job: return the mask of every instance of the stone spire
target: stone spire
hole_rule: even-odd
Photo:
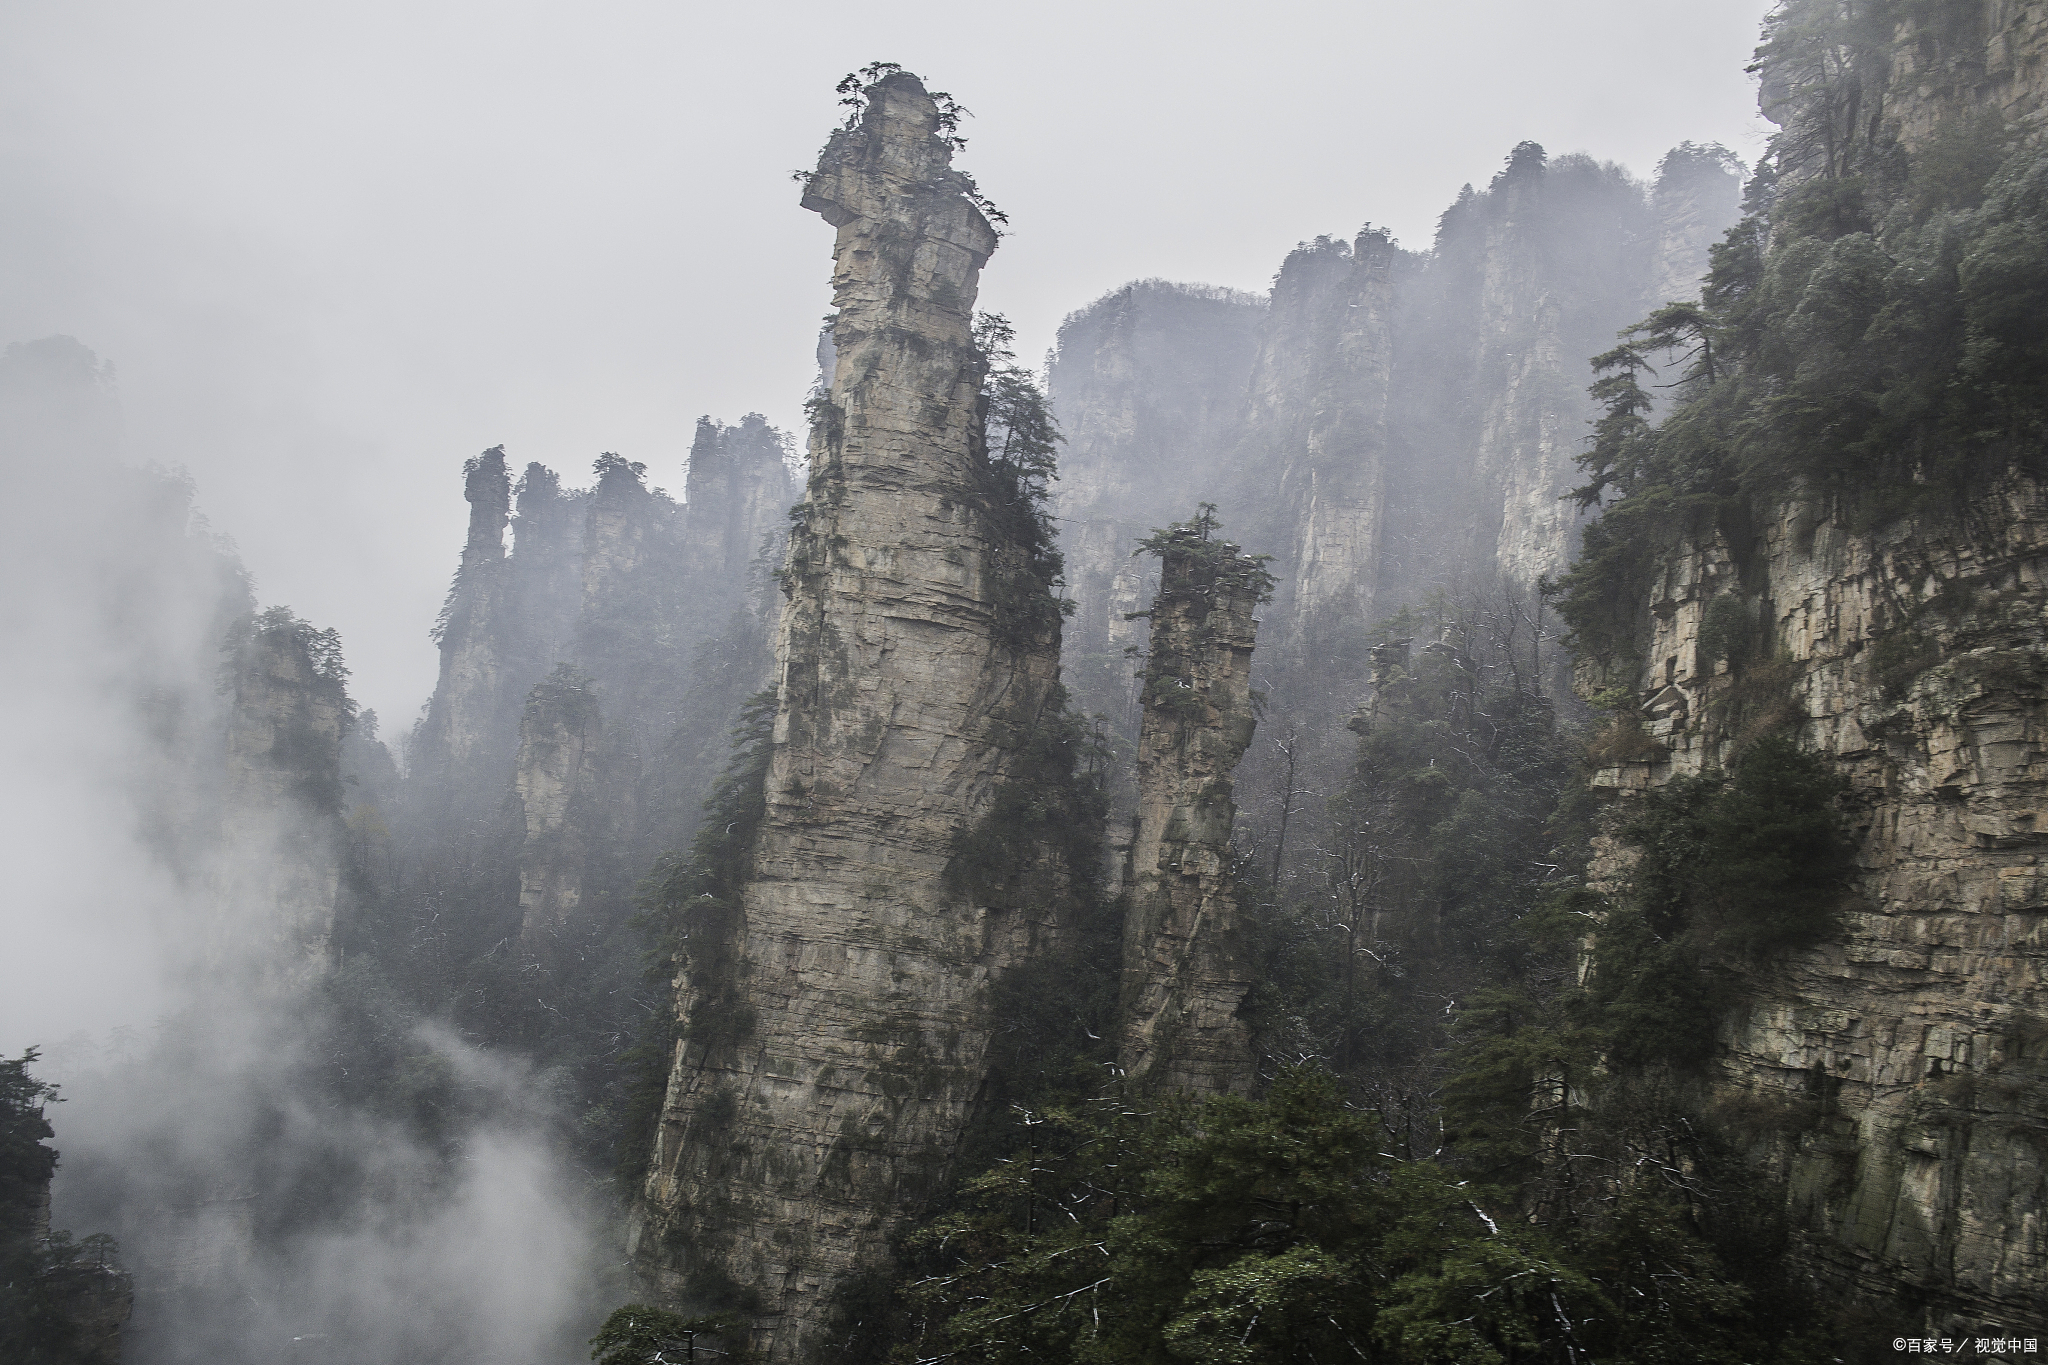
[[[966,176],[951,169],[945,115],[915,77],[898,72],[869,85],[859,120],[831,137],[802,201],[836,227],[832,377],[810,433],[811,479],[791,541],[777,651],[779,701],[760,832],[737,926],[722,947],[694,958],[677,984],[685,1041],[678,1046],[633,1250],[655,1291],[685,1300],[714,1285],[755,1314],[757,1346],[774,1362],[817,1358],[835,1290],[862,1268],[886,1262],[890,1238],[942,1185],[986,1070],[985,989],[992,975],[1030,953],[1037,930],[1024,912],[974,906],[946,874],[957,842],[986,808],[1004,769],[1007,738],[1032,725],[1056,693],[1058,623],[1020,630],[981,442],[983,362],[970,333],[979,270],[997,243]],[[717,1000],[725,1018],[696,1019]]]
[[[1128,881],[1131,892],[1123,949],[1121,1064],[1129,1078],[1143,1086],[1211,1093],[1247,1087],[1255,1075],[1248,1028],[1236,1014],[1250,983],[1238,943],[1239,913],[1231,872],[1232,774],[1255,728],[1249,668],[1258,625],[1252,614],[1272,582],[1257,559],[1240,555],[1237,546],[1210,538],[1216,524],[1206,509],[1194,522],[1173,527],[1149,543],[1161,554],[1161,585],[1152,609],[1138,758],[1139,807]]]

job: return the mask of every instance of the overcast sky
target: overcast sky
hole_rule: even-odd
[[[383,714],[387,737],[409,724],[433,682],[427,634],[461,546],[460,462],[488,445],[552,464],[580,484],[598,451],[626,453],[676,492],[694,419],[756,411],[795,426],[828,293],[830,228],[798,207],[789,172],[810,165],[839,112],[832,86],[850,68],[875,59],[898,61],[973,110],[962,164],[1009,215],[1011,231],[984,276],[983,303],[1017,321],[1027,357],[1050,345],[1061,316],[1128,279],[1153,275],[1261,290],[1295,241],[1379,222],[1419,249],[1463,182],[1484,183],[1519,140],[1620,161],[1642,175],[1678,140],[1721,141],[1752,161],[1762,142],[1747,63],[1765,0],[1167,3],[692,3],[687,0],[0,0],[0,343],[69,332],[116,363],[126,408],[129,458],[188,466],[216,527],[238,542],[262,597],[343,632],[359,695]]]

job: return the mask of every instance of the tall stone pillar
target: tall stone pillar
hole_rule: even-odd
[[[1020,633],[982,445],[984,362],[971,340],[978,271],[997,243],[964,175],[953,170],[942,110],[915,77],[897,72],[867,87],[864,112],[829,141],[802,201],[836,228],[832,377],[811,431],[812,477],[792,535],[777,653],[779,702],[764,813],[737,927],[719,951],[694,957],[677,982],[686,1040],[678,1046],[633,1251],[658,1293],[741,1303],[757,1324],[755,1343],[774,1362],[819,1358],[835,1291],[861,1269],[886,1263],[890,1238],[941,1186],[984,1077],[986,988],[993,974],[1027,955],[1039,930],[1029,913],[974,906],[946,874],[957,840],[987,807],[1015,734],[1031,726],[1056,693],[1058,624]]]

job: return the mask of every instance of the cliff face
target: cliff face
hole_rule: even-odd
[[[1067,437],[1060,459],[1059,507],[1070,594],[1079,607],[1063,634],[1063,676],[1083,713],[1108,715],[1120,733],[1134,737],[1138,728],[1138,693],[1128,652],[1143,642],[1131,616],[1144,609],[1157,582],[1149,561],[1132,552],[1137,541],[1199,501],[1221,501],[1231,481],[1228,454],[1258,346],[1265,299],[1231,290],[1148,281],[1127,285],[1064,320],[1049,377]]]
[[[913,76],[894,74],[871,86],[858,123],[832,136],[803,200],[836,228],[832,380],[811,435],[812,475],[783,580],[788,594],[777,644],[778,704],[763,823],[730,956],[744,1009],[737,1042],[683,1044],[676,1055],[634,1255],[669,1295],[734,1282],[759,1296],[769,1359],[811,1358],[834,1292],[856,1269],[885,1261],[890,1235],[939,1187],[982,1080],[987,1038],[983,999],[991,974],[1021,959],[1041,926],[966,902],[945,876],[955,843],[987,805],[1004,768],[1006,740],[1034,723],[1055,692],[1057,624],[1019,634],[998,508],[985,496],[979,392],[985,367],[969,336],[978,272],[997,242],[951,162],[938,107]],[[679,984],[679,1015],[717,1007],[708,982],[688,974]]]
[[[1249,1090],[1256,1076],[1249,1028],[1236,1014],[1251,983],[1249,958],[1237,941],[1241,929],[1231,870],[1232,775],[1254,732],[1250,663],[1258,626],[1252,614],[1268,581],[1256,562],[1238,555],[1236,546],[1207,539],[1207,518],[1176,535],[1161,555],[1161,585],[1153,604],[1138,756],[1138,810],[1126,884],[1130,898],[1124,929],[1119,1060],[1127,1076],[1143,1087],[1204,1093]]]
[[[1384,521],[1387,514],[1388,402],[1393,363],[1391,331],[1396,250],[1384,234],[1367,231],[1353,244],[1323,240],[1290,254],[1275,281],[1272,305],[1248,392],[1240,472],[1258,469],[1272,484],[1262,542],[1284,550],[1286,565],[1274,614],[1284,650],[1296,660],[1355,645],[1376,615]]]
[[[1050,374],[1066,442],[1060,510],[1075,613],[1071,672],[1078,699],[1135,742],[1139,719],[1125,650],[1137,642],[1124,617],[1144,605],[1149,583],[1129,552],[1136,539],[1199,498],[1218,502],[1249,545],[1275,554],[1276,595],[1266,618],[1259,682],[1298,740],[1297,786],[1329,792],[1342,785],[1343,724],[1366,699],[1368,628],[1446,584],[1505,580],[1525,591],[1566,567],[1576,547],[1580,519],[1566,499],[1590,416],[1587,358],[1614,345],[1615,333],[1667,299],[1695,294],[1710,245],[1738,214],[1739,185],[1731,158],[1716,148],[1675,148],[1646,187],[1617,167],[1522,144],[1486,188],[1466,191],[1443,216],[1431,253],[1403,252],[1378,231],[1302,244],[1283,261],[1266,308],[1189,286],[1139,283],[1068,318]],[[1241,784],[1254,831],[1276,829],[1285,800],[1280,752],[1263,743],[1247,755]],[[1297,843],[1312,846],[1322,806],[1309,802]]]
[[[346,694],[337,639],[329,632],[317,632],[282,608],[264,612],[240,630],[229,663],[229,704],[225,740],[226,779],[222,821],[222,882],[212,959],[217,967],[298,981],[328,969],[340,886],[343,794],[340,745],[355,711]]]
[[[1677,777],[1726,769],[1750,739],[1786,727],[1841,775],[1858,857],[1839,932],[1813,946],[1728,965],[1740,998],[1721,1018],[1708,1089],[1726,1128],[1783,1186],[1800,1256],[1831,1291],[1923,1314],[1930,1332],[2009,1323],[2048,1327],[2048,1048],[2048,941],[2038,809],[2048,777],[2048,489],[2019,470],[2030,452],[2015,440],[1965,484],[1899,476],[1888,448],[1867,458],[1867,486],[1826,497],[1789,474],[1656,558],[1625,661],[1587,669],[1582,685],[1619,684],[1636,695],[1647,734],[1595,781],[1621,821],[1641,795]],[[1889,188],[1891,217],[1875,231],[1886,249],[1898,249],[1914,192],[1945,174],[1968,177],[1985,129],[2021,145],[2039,107],[2044,6],[1972,3],[1886,13],[1884,27],[1766,28],[1763,107],[1784,129],[1774,147],[1784,183],[1819,203],[1822,179]],[[1612,885],[1626,878],[1630,851],[1603,841],[1592,873]],[[1766,266],[1815,244],[1779,223]],[[1868,357],[1912,381],[1926,377],[1881,344]],[[1961,459],[1936,435],[1913,460]],[[1788,464],[1827,431],[1786,438]],[[2008,265],[2021,269],[2030,250],[2007,242]],[[1926,511],[1887,516],[1883,497]],[[1834,245],[1874,240],[1845,230]]]
[[[604,722],[589,679],[563,664],[530,694],[522,720],[513,791],[522,824],[519,851],[521,941],[529,950],[538,950],[576,918],[587,885],[604,877],[603,855],[610,850],[620,803],[616,794],[632,789],[632,774],[619,771],[631,758],[608,749]]]
[[[1744,1126],[1753,1157],[1789,1181],[1789,1211],[1811,1262],[1829,1279],[1876,1299],[1925,1304],[1937,1321],[2048,1322],[2048,1159],[2040,1097],[2048,1091],[2048,875],[2038,813],[2048,779],[2048,491],[2018,480],[1970,517],[1971,532],[1915,521],[1861,534],[1807,503],[1788,504],[1753,548],[1702,542],[1667,565],[1653,598],[1643,693],[1652,734],[1670,757],[1605,770],[1596,785],[1625,806],[1632,792],[1727,761],[1744,734],[1719,718],[1760,680],[1701,653],[1701,627],[1716,600],[1755,610],[1787,659],[1769,682],[1785,713],[1802,715],[1801,745],[1832,756],[1849,782],[1860,872],[1842,938],[1774,961],[1745,981],[1743,1005],[1723,1022],[1713,1088],[1729,1113],[1773,1116]],[[1611,846],[1595,873],[1617,876],[1627,861]]]
[[[724,757],[723,739],[741,700],[761,686],[769,667],[762,613],[790,490],[783,438],[755,414],[734,427],[700,420],[689,461],[686,505],[647,485],[645,466],[608,453],[596,461],[594,488],[564,488],[554,471],[534,462],[513,485],[502,449],[487,451],[464,468],[471,527],[439,633],[443,668],[428,714],[414,737],[412,771],[402,796],[412,853],[466,878],[473,896],[494,902],[517,877],[522,939],[530,947],[557,935],[597,903],[622,914],[626,891],[660,853],[687,845],[700,800]],[[556,685],[565,665],[577,681]]]

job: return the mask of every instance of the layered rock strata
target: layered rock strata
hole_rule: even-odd
[[[1122,955],[1119,1059],[1126,1076],[1141,1087],[1206,1094],[1248,1090],[1256,1076],[1250,1031],[1237,1012],[1251,984],[1232,872],[1233,773],[1252,737],[1254,722],[1250,665],[1258,626],[1253,614],[1267,581],[1257,562],[1238,555],[1236,546],[1203,538],[1203,529],[1181,531],[1161,554],[1159,591],[1153,602],[1138,757],[1138,809],[1125,883],[1129,896]]]
[[[1028,911],[992,911],[967,902],[946,876],[956,843],[987,806],[1014,736],[1033,725],[1056,692],[1057,625],[1023,632],[981,447],[982,360],[970,338],[978,271],[997,243],[964,175],[952,170],[941,110],[914,77],[895,73],[867,88],[864,111],[829,142],[802,201],[836,228],[832,382],[817,404],[810,484],[792,536],[777,649],[778,705],[763,821],[721,984],[685,974],[677,1001],[684,1021],[738,992],[740,1018],[726,1017],[728,1043],[679,1045],[632,1250],[658,1291],[674,1297],[732,1285],[759,1305],[757,1343],[771,1361],[818,1359],[835,1292],[859,1269],[886,1262],[890,1238],[941,1184],[983,1079],[985,986],[1046,930]]]
[[[1878,1302],[1926,1309],[1931,1330],[2048,1324],[2048,817],[2048,490],[2018,478],[1957,523],[1900,522],[1879,533],[1859,532],[1814,503],[1788,503],[1751,547],[1712,539],[1671,558],[1651,595],[1643,674],[1632,679],[1660,753],[1601,772],[1596,785],[1624,810],[1637,792],[1726,763],[1754,728],[1796,719],[1802,745],[1831,757],[1847,780],[1860,872],[1839,938],[1774,960],[1745,975],[1742,1005],[1722,1021],[1712,1086],[1721,1111],[1761,1165],[1786,1180],[1789,1214],[1808,1262],[1827,1282]],[[1768,645],[1743,667],[1702,648],[1702,628],[1718,602],[1717,621],[1756,620]],[[1594,872],[1610,880],[1626,873],[1624,852],[1608,842]]]

